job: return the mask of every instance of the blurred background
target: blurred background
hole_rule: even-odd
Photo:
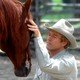
[[[78,45],[79,47],[75,49],[68,49],[72,55],[73,54],[76,58],[78,66],[78,80],[80,80],[80,0],[33,0],[32,3],[31,9],[30,9],[33,16],[33,18],[36,23],[39,27],[41,31],[42,36],[44,40],[45,41],[46,41],[46,37],[47,31],[44,27],[43,25],[46,23],[53,24],[58,21],[58,20],[63,18],[67,20],[72,24],[75,29],[75,30],[74,34],[78,43]],[[32,80],[35,73],[36,65],[36,60],[35,51],[33,39],[31,39],[31,43],[30,43],[32,59],[32,70],[30,74],[27,78],[19,78],[14,75],[13,70],[13,66],[12,64],[6,55],[5,52],[1,52],[0,50],[0,80]],[[24,3],[27,0],[19,0]]]

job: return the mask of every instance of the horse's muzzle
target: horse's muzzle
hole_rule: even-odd
[[[15,72],[14,72],[16,76],[21,77],[26,77],[29,73],[30,72],[29,68],[28,68],[24,66],[23,66],[20,68],[15,70]]]

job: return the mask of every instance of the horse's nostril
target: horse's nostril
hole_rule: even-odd
[[[23,66],[19,69],[15,70],[15,72],[14,72],[16,76],[21,77],[26,77],[29,73],[30,71],[27,67]]]

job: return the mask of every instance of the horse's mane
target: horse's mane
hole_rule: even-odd
[[[17,69],[21,67],[21,66],[29,55],[28,55],[24,53],[29,53],[29,49],[28,46],[30,38],[30,35],[28,30],[26,26],[25,28],[27,21],[24,22],[22,26],[21,25],[21,20],[22,12],[23,4],[17,0],[0,0],[0,48],[7,53],[7,54],[13,63],[15,67],[15,69]],[[24,19],[25,21],[26,19],[26,18]],[[28,14],[27,18],[28,16],[29,16]]]
[[[7,30],[7,26],[10,26],[10,28],[16,27],[14,29],[15,34],[16,33],[18,28],[20,27],[19,22],[20,19],[19,18],[21,14],[21,9],[22,11],[21,7],[22,9],[22,5],[19,1],[13,0],[0,0],[0,28],[3,28],[1,29],[0,30],[2,30],[2,33],[6,35],[5,39],[6,37],[7,39],[7,34],[8,34]],[[5,31],[6,31],[6,32],[5,33]],[[17,35],[16,34],[16,36],[17,36]]]

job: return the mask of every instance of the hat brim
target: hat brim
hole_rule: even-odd
[[[76,40],[76,39],[72,34],[67,31],[63,29],[57,28],[53,27],[55,28],[49,27],[46,28],[49,30],[53,30],[65,36],[70,42],[71,43],[70,48],[77,48],[78,46]]]

